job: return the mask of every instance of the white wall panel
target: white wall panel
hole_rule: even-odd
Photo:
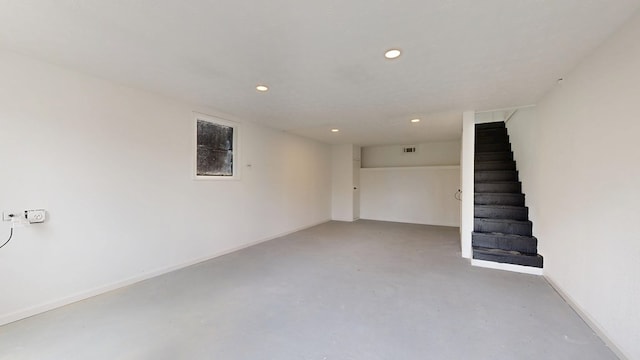
[[[360,218],[365,219],[447,226],[460,226],[460,203],[454,196],[459,187],[460,181],[460,166],[435,166],[433,167],[410,167],[361,169],[360,174],[361,193],[360,206]]]

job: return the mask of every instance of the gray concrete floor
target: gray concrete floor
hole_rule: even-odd
[[[473,267],[460,257],[457,228],[365,221],[352,223],[331,222],[184,269],[33,317],[0,327],[0,359],[284,359],[338,359],[342,360],[411,359],[617,359],[606,346],[541,277]]]

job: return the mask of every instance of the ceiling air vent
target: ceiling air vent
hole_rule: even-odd
[[[403,153],[416,153],[417,151],[417,150],[416,146],[412,145],[410,146],[404,146],[403,149]]]

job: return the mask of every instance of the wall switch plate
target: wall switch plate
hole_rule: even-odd
[[[34,210],[27,210],[25,211],[26,215],[26,219],[31,223],[40,223],[44,222],[46,217],[46,213],[44,209],[36,209]]]

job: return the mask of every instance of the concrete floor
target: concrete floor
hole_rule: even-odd
[[[363,221],[352,223],[331,222],[184,269],[24,320],[0,327],[0,359],[173,359],[276,359],[280,360],[327,359],[353,360],[358,359],[563,359],[613,359],[617,358],[541,277],[473,267],[459,255],[458,228]]]

